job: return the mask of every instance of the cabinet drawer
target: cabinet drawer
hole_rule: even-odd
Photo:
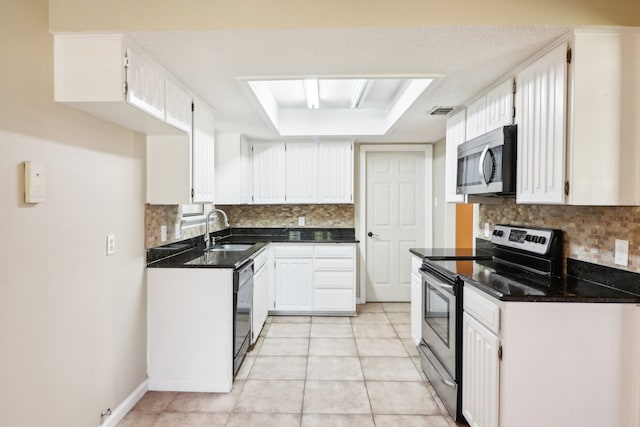
[[[500,306],[489,298],[491,297],[486,296],[480,291],[473,288],[469,285],[464,286],[464,311],[470,315],[497,335],[499,333],[500,317]]]
[[[275,246],[274,251],[274,256],[277,258],[313,258],[313,246],[305,245],[302,244],[298,245]]]
[[[329,271],[325,272],[314,272],[314,288],[334,289],[339,288],[350,289],[354,289],[354,274],[351,272],[342,272]]]
[[[354,291],[346,289],[314,289],[313,296],[313,309],[319,311],[355,311],[355,302]]]
[[[326,258],[322,259],[314,259],[314,271],[353,271],[354,267],[353,259],[341,258],[337,259]]]
[[[354,247],[351,245],[315,245],[315,258],[353,258],[354,251]]]

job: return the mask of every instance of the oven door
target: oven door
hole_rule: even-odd
[[[423,291],[422,334],[422,338],[440,361],[452,378],[456,379],[456,297],[454,293],[454,283],[450,283],[421,270]]]

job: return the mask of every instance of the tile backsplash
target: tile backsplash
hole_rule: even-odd
[[[326,204],[324,205],[218,205],[228,216],[231,227],[298,227],[298,217],[305,216],[305,227],[323,227],[354,228],[354,204]],[[145,211],[145,245],[146,249],[205,234],[205,224],[187,227],[181,226],[181,235],[179,239],[174,238],[174,224],[181,224],[180,205],[147,205]],[[211,230],[215,231],[224,228],[219,215],[214,215]],[[161,241],[161,225],[167,226],[167,241]],[[211,209],[211,205],[205,205],[205,213]]]
[[[569,206],[516,204],[514,200],[507,200],[501,205],[479,205],[479,229],[483,231],[485,223],[489,223],[491,228],[496,224],[511,224],[559,229],[564,230],[564,256],[584,261],[636,272],[640,272],[640,207],[612,206]],[[629,240],[629,268],[614,264],[614,251],[615,239]]]
[[[311,204],[309,205],[240,205],[216,206],[227,212],[232,227],[298,227],[298,217],[305,216],[305,227],[343,227],[354,228],[354,204]]]

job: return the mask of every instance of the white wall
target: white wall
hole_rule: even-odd
[[[99,425],[99,412],[106,407],[114,408],[146,378],[146,313],[144,241],[144,140],[141,136],[53,102],[53,38],[48,32],[48,0],[3,0],[0,21],[0,231],[0,425],[13,427],[40,426],[88,427]],[[43,161],[46,167],[46,201],[37,205],[23,204],[23,164],[25,160]],[[104,254],[107,233],[116,235],[116,254],[108,257]]]

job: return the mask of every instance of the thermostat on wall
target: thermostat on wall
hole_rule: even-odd
[[[44,201],[45,195],[45,172],[44,163],[32,161],[25,161],[25,203],[39,203]]]

